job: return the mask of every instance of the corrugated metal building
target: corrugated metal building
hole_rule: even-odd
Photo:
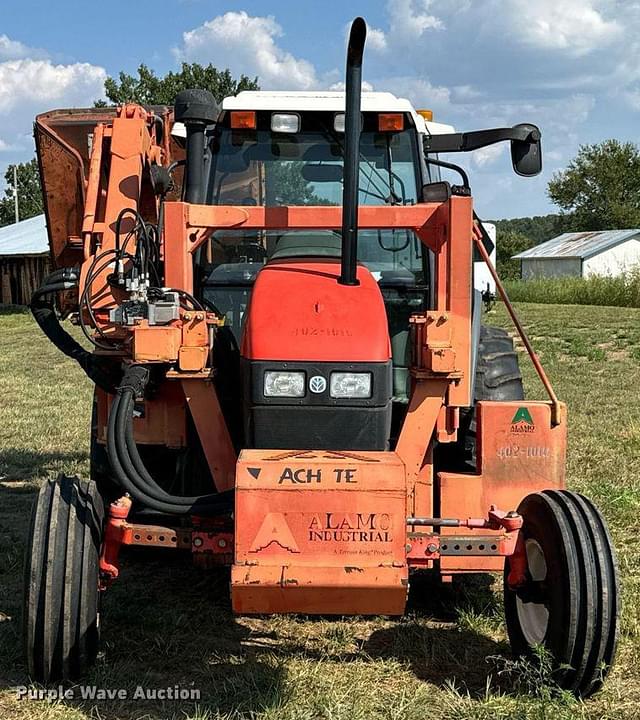
[[[0,300],[2,304],[28,304],[34,290],[40,286],[49,269],[50,261],[45,215],[41,215],[0,228]]]
[[[635,229],[592,232],[566,233],[512,257],[521,261],[521,275],[523,279],[546,277],[586,276],[591,274],[606,275],[617,275],[630,270],[640,263],[640,229]]]

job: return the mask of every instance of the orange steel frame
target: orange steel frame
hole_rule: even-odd
[[[435,256],[434,307],[411,318],[411,397],[395,450],[387,453],[328,453],[319,460],[337,467],[346,460],[379,468],[371,475],[374,491],[395,493],[384,473],[394,473],[402,490],[402,517],[417,520],[400,529],[401,539],[389,568],[370,567],[358,586],[406,587],[408,568],[436,567],[443,574],[500,569],[505,555],[513,555],[514,584],[522,564],[518,519],[497,509],[513,510],[526,494],[545,487],[563,487],[566,443],[565,407],[559,403],[486,255],[474,225],[471,197],[451,197],[447,202],[358,208],[358,227],[409,229]],[[108,309],[117,303],[106,283],[107,268],[93,285],[92,298],[102,330],[123,336],[124,356],[136,362],[171,362],[175,369],[167,374],[168,390],[148,403],[147,420],[133,423],[137,442],[186,443],[184,407],[189,408],[218,491],[237,487],[237,497],[250,505],[265,489],[239,479],[245,455],[270,468],[301,468],[314,453],[274,451],[256,456],[245,450],[238,461],[212,381],[216,360],[210,358],[210,334],[223,321],[212,313],[185,311],[168,326],[152,327],[143,322],[125,330],[109,326]],[[478,413],[478,472],[434,474],[433,445],[456,441],[460,409],[472,405],[472,274],[474,241],[491,269],[507,306],[552,400],[548,403],[480,403]],[[86,187],[82,235],[84,260],[79,293],[83,291],[87,270],[97,253],[115,247],[114,221],[122,209],[142,204],[147,173],[151,163],[168,164],[168,146],[157,144],[151,118],[138,106],[124,106],[112,123],[96,125]],[[193,254],[219,229],[340,229],[343,215],[340,207],[262,207],[204,206],[165,201],[162,246],[166,286],[193,292]],[[149,528],[128,523],[126,500],[112,507],[102,561],[104,577],[117,576],[117,550],[121,544],[155,544],[162,547],[190,546],[196,560],[205,564],[230,563],[234,529],[194,518],[190,541],[172,528]],[[254,598],[257,591],[275,591],[267,606],[275,610],[290,610],[281,592],[285,582],[277,555],[270,566],[250,569],[253,562],[238,560],[254,538],[242,538],[243,526],[236,526],[234,582],[239,589],[233,605],[240,613],[266,607]],[[318,603],[306,588],[314,584],[314,569],[306,570],[303,562],[290,582],[300,586],[301,605],[312,612],[349,611],[352,605],[341,603],[340,588],[348,586],[354,576],[323,567],[325,595]],[[393,589],[385,601],[353,604],[353,612],[402,612],[405,600]],[[424,533],[419,518],[457,518],[460,527],[485,530],[483,535],[460,535],[459,528],[434,526]],[[355,509],[370,502],[365,488],[361,494],[326,495]],[[534,428],[520,433],[513,419],[525,408]],[[99,394],[99,416],[102,438],[107,411],[107,397]],[[108,180],[103,179],[104,168],[109,167]]]

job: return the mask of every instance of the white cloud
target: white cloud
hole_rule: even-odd
[[[35,115],[54,108],[91,106],[94,101],[104,96],[104,82],[107,76],[104,68],[86,63],[56,64],[47,58],[44,51],[31,48],[2,34],[0,40],[0,148],[4,161],[0,166],[0,178],[4,175],[5,163],[28,161],[33,155],[32,125]]]
[[[346,87],[344,81],[340,81],[329,85],[328,90],[335,91],[344,92]],[[374,86],[370,83],[366,81],[362,81],[361,88],[363,92],[369,92],[374,90]]]
[[[483,96],[483,92],[477,88],[467,85],[459,85],[451,88],[451,95],[454,102],[463,102],[474,101]]]
[[[445,87],[432,85],[427,79],[415,76],[403,76],[383,77],[375,80],[376,89],[391,92],[399,97],[406,97],[413,103],[415,107],[432,109],[437,112],[442,112],[449,107],[451,99],[451,91]]]
[[[387,43],[386,36],[383,30],[371,27],[367,27],[366,46],[371,50],[380,52],[387,49]]]
[[[314,66],[306,60],[297,58],[277,45],[275,39],[282,36],[282,29],[273,17],[253,17],[243,12],[228,12],[192,30],[183,33],[183,46],[174,50],[177,58],[190,62],[212,63],[220,68],[229,67],[234,74],[245,74],[251,77],[258,75],[263,89],[309,89],[317,86],[318,82]]]
[[[6,34],[0,35],[0,59],[14,59],[27,56],[29,53],[29,48],[19,41],[11,40]]]
[[[622,93],[623,96],[628,105],[633,109],[640,112],[640,88],[636,87],[632,87]]]
[[[47,58],[48,54],[45,50],[30,47],[19,41],[11,39],[5,34],[0,34],[0,61],[26,58],[39,59]]]
[[[447,28],[450,32],[462,22],[467,26],[467,35],[487,36],[494,42],[505,42],[548,50],[563,50],[578,56],[608,45],[623,34],[623,26],[613,14],[619,12],[619,7],[615,0],[503,0],[468,0],[462,3],[454,3],[449,0],[389,0],[390,34],[405,38],[411,36],[415,38],[424,35],[427,30]]]
[[[622,35],[623,29],[616,19],[605,19],[603,12],[606,4],[597,0],[538,0],[534,4],[529,0],[512,0],[508,3],[500,3],[502,14],[508,25],[514,31],[519,31],[516,39],[526,45],[545,50],[563,50],[578,56],[584,55],[598,48],[607,46]],[[497,19],[502,16],[496,12]]]
[[[471,155],[472,160],[475,165],[480,168],[484,167],[493,163],[504,153],[505,145],[501,143],[499,144],[491,145],[474,151]]]
[[[397,36],[408,37],[420,37],[428,30],[439,30],[445,28],[443,20],[430,12],[434,4],[433,0],[388,0],[388,10],[390,17],[390,33]]]
[[[35,60],[26,58],[19,60],[12,60],[0,63],[0,114],[5,115],[12,114],[16,108],[32,107],[44,110],[52,103],[64,103],[71,106],[90,104],[96,99],[102,96],[106,72],[103,68],[84,63],[79,63],[68,65],[55,65],[48,60]]]
[[[537,203],[539,212],[549,206],[543,190],[551,170],[565,165],[575,154],[579,142],[597,142],[599,132],[605,137],[622,132],[625,122],[617,117],[604,124],[603,114],[624,112],[624,105],[640,113],[640,2],[609,0],[447,0],[387,0],[387,21],[377,23],[385,38],[385,55],[372,52],[365,58],[365,74],[376,88],[407,96],[417,105],[434,109],[436,120],[454,125],[458,131],[534,121],[543,131],[544,174],[526,185],[514,200],[523,214]],[[509,173],[506,144],[467,156],[461,155],[450,158],[472,167],[481,208],[488,202],[497,217],[497,207],[507,205],[490,188]],[[513,188],[518,188],[523,180],[515,177]],[[631,140],[636,136],[627,120]]]

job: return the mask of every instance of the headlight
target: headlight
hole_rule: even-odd
[[[305,394],[305,372],[276,371],[267,371],[264,375],[264,393],[265,397],[303,397]]]
[[[334,398],[369,398],[371,395],[371,373],[332,372],[330,379],[330,395]]]
[[[334,130],[339,133],[345,133],[345,112],[339,112],[334,115]],[[361,112],[361,130],[363,127],[364,121],[364,117]]]
[[[299,132],[301,123],[300,115],[296,113],[273,113],[271,117],[271,128],[272,132],[287,133],[295,133]]]

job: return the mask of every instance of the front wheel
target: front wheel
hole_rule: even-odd
[[[75,678],[84,674],[97,657],[99,636],[99,556],[102,537],[104,512],[102,499],[94,482],[61,475],[57,479],[46,482],[39,493],[33,509],[26,555],[23,615],[24,648],[29,674],[33,681],[44,683]]]
[[[545,647],[553,657],[555,679],[559,686],[584,699],[598,690],[614,659],[618,633],[619,585],[615,555],[605,522],[598,510],[587,498],[573,492],[548,490],[527,496],[517,509],[524,519],[523,532],[527,561],[527,579],[524,585],[515,590],[510,589],[506,581],[510,568],[508,558],[505,569],[505,586],[504,595],[507,630],[514,654],[527,656],[539,645]]]

